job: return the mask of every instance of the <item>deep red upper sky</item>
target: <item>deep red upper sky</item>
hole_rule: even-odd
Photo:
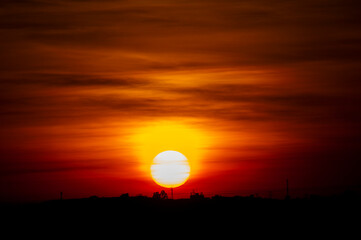
[[[290,181],[290,193],[295,196],[336,193],[361,187],[361,129],[361,27],[360,2],[350,0],[334,1],[308,0],[296,1],[266,0],[152,1],[108,0],[104,1],[86,0],[2,0],[0,4],[0,189],[0,201],[20,201],[54,199],[63,191],[64,197],[117,196],[123,193],[150,195],[160,189],[149,176],[147,154],[151,155],[153,144],[172,144],[165,134],[182,135],[171,150],[185,149],[195,169],[188,182],[174,191],[177,197],[187,197],[192,188],[210,195],[258,194],[262,196],[284,197],[286,178]],[[168,128],[160,136],[156,130]]]

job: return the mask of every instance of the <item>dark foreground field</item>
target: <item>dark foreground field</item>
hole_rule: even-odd
[[[360,209],[360,195],[341,195],[332,197],[320,197],[314,196],[307,199],[294,199],[284,200],[249,197],[222,197],[218,196],[211,198],[187,199],[157,199],[141,196],[132,197],[126,196],[107,198],[102,198],[94,197],[79,199],[55,200],[38,203],[15,205],[1,205],[1,212],[8,215],[27,216],[31,215],[44,216],[50,219],[70,220],[74,217],[81,218],[88,220],[92,219],[95,221],[99,218],[141,218],[162,219],[171,218],[176,216],[194,219],[200,219],[217,217],[228,218],[274,218],[278,216],[293,219],[300,217],[320,217],[335,216],[358,213]]]
[[[340,232],[344,236],[360,229],[360,195],[343,195],[335,197],[313,197],[309,199],[298,199],[282,200],[245,197],[220,197],[197,199],[190,199],[164,200],[145,197],[127,197],[101,198],[94,197],[83,199],[57,200],[34,204],[16,205],[3,205],[1,209],[4,228],[50,230],[58,234],[70,231],[80,231],[89,236],[94,232],[101,232],[105,234],[109,232],[117,232],[121,235],[126,232],[133,234],[151,234],[156,232],[160,234],[164,231],[173,231],[174,236],[187,232],[200,232],[208,235],[225,230],[224,234],[231,232],[241,234],[245,233],[265,236],[274,232],[278,234],[289,231],[299,235],[321,232],[326,233]]]

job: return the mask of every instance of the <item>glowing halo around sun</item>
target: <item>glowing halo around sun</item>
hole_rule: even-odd
[[[173,188],[178,187],[184,184],[188,179],[190,175],[190,166],[188,160],[182,153],[176,151],[172,151],[168,150],[170,151],[165,151],[158,154],[153,160],[151,167],[151,175],[154,181],[159,185],[163,187],[169,188]]]
[[[196,177],[201,174],[202,166],[202,162],[208,149],[210,148],[210,137],[213,133],[207,132],[207,133],[198,125],[177,121],[162,120],[158,121],[155,121],[143,123],[139,126],[133,129],[134,134],[129,139],[133,146],[133,153],[136,160],[139,172],[139,176],[152,181],[152,177],[150,169],[155,157],[160,153],[169,150],[174,150],[186,156],[191,170],[192,177]]]

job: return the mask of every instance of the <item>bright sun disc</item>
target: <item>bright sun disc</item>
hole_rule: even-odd
[[[151,174],[154,181],[159,185],[168,188],[174,188],[180,186],[185,183],[188,179],[190,174],[190,166],[188,160],[182,153],[175,151],[165,151],[158,154],[153,160],[151,167]]]

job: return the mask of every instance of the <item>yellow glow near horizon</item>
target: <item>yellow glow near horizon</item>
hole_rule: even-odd
[[[184,184],[188,180],[190,173],[190,167],[187,158],[182,154],[176,151],[165,151],[158,154],[153,160],[151,167],[151,174],[153,179],[158,185],[169,188],[173,188],[178,187]]]
[[[154,122],[137,129],[135,135],[132,137],[136,155],[140,161],[140,167],[143,172],[150,175],[150,167],[155,156],[162,152],[170,150],[176,151],[184,154],[187,158],[192,171],[192,175],[196,174],[199,169],[200,162],[203,155],[203,148],[207,146],[207,142],[206,136],[201,130],[179,122],[171,121],[162,121],[158,122]]]

